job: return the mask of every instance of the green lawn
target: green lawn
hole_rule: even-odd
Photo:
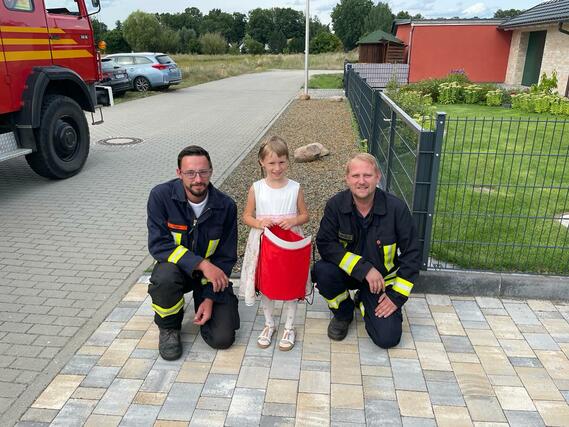
[[[311,89],[343,89],[343,73],[338,74],[318,74],[311,77],[307,86]]]
[[[569,122],[552,115],[534,114],[523,114],[515,110],[474,105],[437,105],[437,111],[446,111],[447,117],[436,205],[431,256],[438,260],[448,262],[461,267],[499,271],[515,271],[569,275],[569,231],[556,220],[557,215],[569,212]]]

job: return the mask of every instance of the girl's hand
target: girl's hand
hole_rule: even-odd
[[[270,218],[264,218],[259,220],[259,226],[258,228],[262,229],[266,227],[269,228],[274,225],[274,221]]]
[[[282,219],[278,224],[281,228],[285,230],[289,230],[294,226],[296,225],[294,218],[285,218],[287,219]]]

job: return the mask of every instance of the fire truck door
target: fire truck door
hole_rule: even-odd
[[[0,0],[0,28],[2,43],[3,55],[0,59],[0,68],[5,74],[0,77],[0,85],[2,93],[8,84],[5,77],[8,77],[11,90],[10,111],[20,110],[21,95],[26,83],[26,79],[30,74],[33,67],[51,65],[51,59],[45,14],[41,0]],[[2,100],[0,104],[3,106],[6,101]],[[1,111],[5,110],[2,106]]]
[[[0,28],[0,114],[10,111],[10,104],[11,96],[10,87],[8,83],[8,78],[5,59],[4,50],[2,38],[1,26]]]
[[[86,10],[82,0],[44,0],[52,50],[53,63],[75,71],[86,81],[94,81],[97,77],[97,60],[93,45],[93,37],[90,23],[86,15]]]

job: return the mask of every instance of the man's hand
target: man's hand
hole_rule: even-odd
[[[375,309],[375,316],[382,318],[387,318],[397,310],[397,307],[384,292],[379,298],[377,307]]]
[[[372,267],[367,274],[365,278],[368,282],[371,293],[375,294],[379,294],[380,292],[384,290],[385,286],[383,277],[379,271],[376,268]]]
[[[212,283],[214,292],[222,291],[227,287],[229,283],[229,279],[222,270],[207,260],[205,258],[196,268],[202,272],[207,281]]]
[[[212,313],[213,304],[213,300],[206,298],[199,306],[197,311],[195,315],[193,323],[201,326],[205,324],[206,322],[210,320]]]

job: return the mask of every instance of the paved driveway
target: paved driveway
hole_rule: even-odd
[[[105,112],[105,124],[92,128],[91,153],[85,168],[78,176],[61,182],[48,181],[34,175],[21,158],[0,164],[0,414],[4,425],[11,423],[33,400],[86,338],[90,335],[150,263],[146,247],[145,206],[148,192],[155,184],[175,176],[176,157],[181,148],[190,144],[201,144],[211,153],[214,166],[214,182],[218,181],[231,170],[258,139],[266,128],[298,91],[303,81],[302,71],[276,71],[231,78],[119,105]],[[100,145],[95,142],[109,137],[134,137],[144,139],[142,144],[121,147]]]

